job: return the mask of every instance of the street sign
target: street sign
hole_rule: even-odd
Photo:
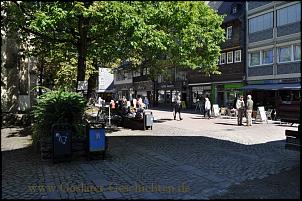
[[[262,107],[258,107],[257,113],[256,120],[259,119],[261,120],[259,121],[263,121],[261,122],[266,121],[267,123],[267,118],[264,106],[260,106]]]
[[[219,116],[219,108],[218,104],[213,104],[213,110],[214,116]]]

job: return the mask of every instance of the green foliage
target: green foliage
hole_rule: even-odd
[[[51,128],[52,124],[57,123],[70,123],[74,128],[75,133],[74,137],[80,137],[84,134],[81,131],[81,126],[82,116],[83,116],[86,103],[84,98],[79,94],[74,92],[56,91],[52,91],[46,93],[39,97],[37,104],[33,108],[34,121],[33,134],[33,141],[35,145],[41,137],[47,137],[51,136]]]
[[[4,3],[5,11],[13,13],[8,17],[4,19],[4,25],[9,26],[20,27],[13,29],[36,35],[29,41],[33,47],[32,53],[49,60],[54,65],[48,65],[54,70],[59,84],[64,82],[58,75],[70,76],[72,71],[74,72],[75,64],[71,59],[77,62],[77,75],[83,78],[87,69],[88,60],[95,60],[103,65],[110,67],[120,65],[120,61],[126,60],[131,62],[134,69],[144,63],[151,67],[150,71],[154,78],[168,68],[178,66],[201,70],[207,74],[218,73],[217,61],[220,55],[220,45],[225,40],[224,31],[221,27],[223,18],[202,1],[157,1],[93,1],[91,2],[26,2]],[[68,79],[69,85],[75,86],[74,79]]]
[[[61,89],[67,91],[76,91],[75,89],[77,78],[77,62],[75,58],[73,58],[69,60],[71,61],[64,62],[60,62],[59,66],[59,70],[56,73],[56,75],[54,79],[55,83],[55,89]],[[92,65],[92,61],[90,60],[88,60],[86,64],[87,65],[87,69],[85,75],[85,80],[88,80],[91,75],[94,75],[98,73],[98,71],[96,71],[94,66]]]

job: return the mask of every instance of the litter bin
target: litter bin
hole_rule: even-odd
[[[105,159],[105,154],[107,147],[107,138],[105,134],[105,128],[104,124],[93,123],[89,123],[87,124],[88,144],[87,142],[88,148],[87,147],[88,153],[88,159],[99,158],[99,156],[102,156],[103,159]]]
[[[57,123],[52,125],[52,129],[53,149],[53,163],[65,161],[69,161],[70,162],[72,158],[72,129],[70,124],[66,123]]]
[[[144,115],[144,130],[148,129],[150,127],[152,131],[153,121],[153,116],[152,112],[149,113],[145,112]]]

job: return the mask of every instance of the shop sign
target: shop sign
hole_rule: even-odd
[[[227,83],[229,84],[224,84],[224,88],[227,89],[235,89],[243,87],[245,85],[242,83]]]
[[[192,87],[192,91],[200,91],[207,90],[211,90],[211,86],[210,85],[208,86],[200,86]]]
[[[174,88],[174,85],[168,85],[162,84],[164,85],[161,85],[157,88],[163,89]]]

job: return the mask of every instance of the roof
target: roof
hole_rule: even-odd
[[[210,1],[208,5],[215,10],[221,15],[226,15],[224,19],[223,23],[225,23],[238,19],[243,13],[244,15],[245,6],[244,8],[245,2],[237,2],[219,1]],[[237,6],[237,12],[233,14],[232,12],[232,8],[235,6]]]
[[[215,10],[219,10],[218,9],[221,5],[223,2],[224,1],[210,1],[208,4],[209,6]]]

